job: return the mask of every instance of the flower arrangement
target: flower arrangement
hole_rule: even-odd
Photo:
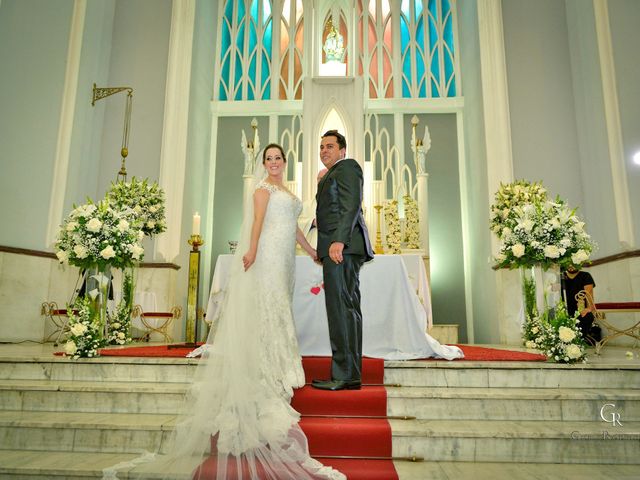
[[[133,308],[134,283],[133,278],[133,273],[130,269],[124,272],[123,283],[123,297],[118,306],[114,315],[109,315],[109,329],[107,343],[111,345],[122,345],[131,343],[131,316]]]
[[[62,225],[55,243],[56,255],[61,263],[73,265],[86,270],[86,295],[77,300],[78,316],[69,316],[70,336],[64,351],[74,358],[98,356],[98,349],[107,343],[120,345],[131,342],[131,315],[133,307],[134,285],[134,268],[143,259],[144,249],[141,244],[144,237],[161,233],[166,230],[164,191],[155,182],[151,183],[147,180],[139,181],[134,178],[129,182],[113,182],[103,201],[96,203],[89,199],[85,205],[75,206]],[[125,270],[123,277],[123,299],[113,313],[107,311],[107,292],[111,278],[110,271],[111,267]]]
[[[93,310],[95,307],[89,296],[77,300],[73,306],[68,306],[67,309],[69,320],[68,322],[70,334],[68,339],[64,346],[64,350],[65,354],[75,359],[83,357],[93,357],[98,356],[98,349],[104,346],[104,340],[102,334],[102,326],[93,320],[98,317]],[[75,314],[73,308],[77,308],[79,313]]]
[[[405,227],[404,240],[406,243],[406,248],[411,249],[420,249],[419,219],[419,215],[417,202],[411,197],[406,194],[403,198],[404,199],[405,217]]]
[[[95,266],[103,269],[107,266],[122,268],[130,266],[143,258],[144,250],[140,243],[145,234],[131,220],[129,214],[125,211],[117,209],[105,201],[95,204],[89,199],[86,204],[74,208],[62,225],[55,243],[56,255],[60,262],[84,268]]]
[[[568,315],[565,305],[560,302],[552,316],[548,310],[541,315],[529,317],[523,326],[523,342],[526,347],[542,350],[551,361],[562,363],[574,363],[586,360],[585,345],[580,332],[577,314],[573,317]]]
[[[401,253],[401,249],[402,235],[398,211],[398,200],[392,200],[386,201],[383,208],[386,231],[387,251],[390,253],[397,254]]]
[[[526,347],[541,349],[552,361],[570,363],[583,360],[585,356],[584,344],[575,317],[569,317],[565,305],[561,302],[554,304],[560,297],[560,292],[555,292],[547,277],[559,276],[559,267],[579,266],[588,260],[595,246],[584,229],[585,224],[567,204],[557,196],[555,200],[550,199],[541,183],[519,180],[510,184],[501,184],[491,208],[490,228],[502,242],[496,258],[498,267],[523,268],[523,302],[525,310],[525,318],[523,326],[523,341]],[[528,271],[532,267],[541,267],[540,286]],[[540,294],[544,302],[537,305],[536,300]]]
[[[133,177],[130,182],[126,182],[120,181],[112,183],[110,190],[106,193],[106,200],[120,210],[129,212],[133,223],[138,224],[144,234],[151,237],[156,234],[162,233],[166,230],[165,207],[165,195],[163,189],[155,182],[150,182],[146,179],[140,181]]]
[[[554,264],[566,267],[573,265],[579,266],[588,260],[595,246],[584,229],[585,223],[559,197],[553,201],[546,198],[546,190],[538,183],[529,183],[521,180],[512,184],[502,186],[495,196],[496,200],[491,209],[491,229],[503,243],[496,258],[499,267],[513,268],[540,265],[545,269]]]
[[[544,203],[547,199],[547,192],[540,182],[530,182],[523,180],[518,180],[509,184],[501,184],[500,189],[496,192],[494,204],[491,207],[491,213],[490,228],[500,239],[504,237],[503,230],[507,227],[511,232],[517,223],[517,215],[514,207],[519,207],[528,204]]]

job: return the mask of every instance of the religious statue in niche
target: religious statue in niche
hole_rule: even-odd
[[[253,175],[255,166],[256,151],[257,153],[260,148],[260,142],[257,130],[258,121],[254,118],[251,123],[254,134],[253,141],[247,141],[247,139],[244,130],[242,131],[241,146],[244,157],[244,175]]]
[[[421,174],[426,173],[426,157],[427,153],[431,147],[431,140],[429,131],[428,126],[425,126],[425,130],[424,135],[422,139],[415,139],[415,129],[413,133],[412,149],[415,153],[416,173]]]
[[[333,24],[332,17],[330,17],[327,23],[327,28],[329,32],[326,38],[323,46],[323,50],[325,53],[327,62],[335,62],[342,63],[345,55],[344,40],[341,34],[338,32]]]

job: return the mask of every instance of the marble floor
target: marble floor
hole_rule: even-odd
[[[602,350],[600,355],[596,355],[592,348],[587,350],[586,364],[596,366],[603,366],[610,367],[614,366],[623,367],[628,366],[633,368],[640,366],[640,347],[633,348],[627,347],[608,346]],[[68,360],[63,357],[53,355],[53,353],[62,350],[61,346],[54,347],[52,343],[40,343],[27,341],[20,343],[0,343],[0,358],[29,358],[41,360]],[[145,358],[143,363],[181,363],[190,362],[197,363],[197,360],[190,360],[182,358]],[[508,345],[473,345],[491,348],[540,353],[520,346]],[[89,360],[93,362],[116,363],[123,357],[102,357]],[[565,368],[563,364],[546,363],[537,365],[543,365],[547,368]],[[473,362],[444,362],[437,362],[452,365],[468,365]],[[511,364],[516,365],[521,362],[499,362],[502,367]],[[395,365],[404,363],[396,361],[387,361],[387,365]],[[140,343],[139,346],[145,346],[154,345],[154,343]],[[493,362],[476,362],[485,366]]]
[[[512,480],[529,479],[533,480],[614,479],[640,479],[640,465],[604,464],[588,464],[589,461],[603,461],[586,457],[581,464],[531,463],[515,462],[431,461],[419,462],[397,461],[396,467],[401,480],[499,479]],[[68,452],[45,452],[6,446],[0,452],[0,479],[62,479],[99,478],[101,468],[134,456],[126,453]],[[640,358],[640,350],[620,347],[606,347],[598,357],[590,350],[586,365],[570,366],[547,363],[535,363],[536,369],[543,369],[545,377],[553,373],[570,375],[574,373],[556,371],[577,369],[626,371],[626,375],[640,375]],[[1,362],[11,359],[27,362],[68,363],[119,364],[133,362],[125,357],[106,357],[76,361],[52,354],[61,349],[52,345],[26,342],[19,344],[0,344],[0,369],[4,368]],[[501,369],[513,370],[523,367],[525,362],[386,362],[390,368],[412,367],[413,372],[438,365],[448,369],[491,368],[489,364],[497,363]],[[166,365],[163,370],[196,363],[197,360],[182,358],[144,358],[135,360],[154,368],[159,364]],[[412,425],[397,425],[398,435],[406,435],[409,428],[427,428],[431,431],[438,428],[438,422],[442,422],[445,430],[452,430],[448,420],[419,420]],[[423,392],[430,391],[430,396],[446,398],[448,385],[441,391],[434,387],[414,387],[410,392],[401,394],[406,398],[427,396]],[[462,388],[458,385],[457,394],[461,401],[490,395],[484,388]],[[0,389],[8,390],[23,383],[33,389],[40,388],[30,380],[0,380]],[[89,413],[76,415],[74,421],[92,426],[101,421],[101,417]],[[555,396],[587,398],[597,397],[597,393],[585,392],[556,391]],[[513,423],[512,431],[528,428],[536,423],[520,420],[512,422],[496,421],[496,425],[506,423]],[[46,423],[43,413],[31,412],[24,417],[35,426],[39,422]],[[637,398],[637,386],[620,393],[620,398],[629,400]],[[143,382],[135,387],[139,395],[157,387]],[[526,393],[529,400],[537,403],[543,394],[532,389]],[[75,391],[99,389],[91,382],[75,387]],[[640,442],[635,441],[631,447],[637,450],[633,456],[640,464]],[[173,394],[179,396],[185,387],[178,383],[171,385]],[[487,345],[487,347],[526,350],[516,346]],[[137,423],[129,428],[148,427],[136,425],[146,419],[145,415],[137,415]],[[487,434],[482,442],[489,444],[497,435]],[[466,421],[464,427],[471,430],[478,421]],[[63,390],[70,386],[63,380],[50,380],[61,385]],[[100,389],[108,388],[114,394],[113,385],[104,381]],[[10,419],[2,419],[9,414],[0,412],[0,421],[8,425]],[[111,425],[117,422],[117,417],[104,421]],[[595,391],[602,385],[592,384],[591,388]],[[14,415],[11,421],[22,421]],[[111,365],[120,369],[126,365]],[[52,476],[42,475],[47,470]],[[152,427],[158,423],[149,421]],[[416,443],[410,437],[408,443]]]

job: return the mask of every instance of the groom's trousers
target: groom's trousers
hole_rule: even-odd
[[[328,256],[323,258],[323,275],[326,306],[332,355],[331,377],[333,380],[360,381],[362,366],[362,316],[360,303],[359,272],[364,260],[364,256],[348,254],[343,254],[343,261],[339,264],[334,263]]]

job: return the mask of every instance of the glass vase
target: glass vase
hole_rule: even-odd
[[[546,313],[551,317],[555,317],[555,311],[562,298],[561,293],[561,274],[559,266],[554,264],[548,267],[537,265],[530,267],[521,267],[521,276],[523,303],[525,318],[534,317]]]
[[[92,320],[99,328],[100,335],[102,339],[108,338],[107,306],[109,289],[111,284],[111,270],[109,265],[93,265],[87,268],[86,275],[86,288],[85,293],[91,300]]]

